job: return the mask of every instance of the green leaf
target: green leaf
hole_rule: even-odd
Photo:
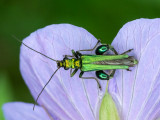
[[[3,104],[8,102],[12,101],[13,95],[12,97],[12,92],[9,81],[8,74],[7,76],[6,72],[1,72],[0,70],[0,97],[1,95],[0,100],[0,108],[1,106],[0,111],[0,120],[4,120],[2,108]]]
[[[107,86],[105,94],[103,97],[99,113],[99,120],[120,120],[117,110],[117,109],[113,100],[111,96],[108,92],[108,83]]]

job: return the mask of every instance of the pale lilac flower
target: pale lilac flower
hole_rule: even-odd
[[[124,25],[117,35],[112,43],[112,44],[118,51],[120,53],[132,48],[135,49],[130,53],[129,54],[130,56],[134,56],[139,62],[137,66],[133,68],[132,67],[132,72],[129,72],[124,70],[120,70],[116,71],[115,77],[110,82],[110,88],[109,90],[111,94],[114,99],[116,104],[119,111],[119,114],[122,120],[154,120],[160,117],[160,25],[160,19],[140,19],[128,23]]]
[[[160,78],[159,74],[160,62],[160,27],[159,29],[160,19],[155,19],[151,20],[147,19],[140,19],[128,23],[124,25],[114,40],[112,44],[119,53],[122,53],[127,50],[134,48],[134,49],[129,55],[133,56],[140,61],[137,66],[131,68],[132,72],[129,72],[125,70],[117,70],[114,78],[110,80],[109,91],[113,98],[117,107],[121,120],[152,120],[157,119],[160,115]],[[5,116],[7,120],[51,120],[98,120],[99,109],[101,100],[105,91],[106,81],[101,81],[102,91],[99,91],[95,80],[81,79],[78,77],[80,72],[76,73],[71,79],[69,70],[67,71],[61,68],[52,79],[40,97],[38,101],[39,106],[36,106],[35,111],[32,110],[33,104],[21,103],[6,103],[3,108]],[[67,24],[60,24],[56,25],[51,25],[38,30],[23,40],[24,43],[38,51],[48,56],[57,60],[62,60],[64,55],[71,55],[71,49],[77,50],[93,48],[97,41],[95,37],[82,28]],[[22,75],[34,98],[34,100],[57,67],[55,62],[38,54],[22,45],[20,56],[20,67]],[[89,72],[84,74],[87,76],[95,76],[94,72]],[[91,52],[82,52],[85,53],[91,54]]]

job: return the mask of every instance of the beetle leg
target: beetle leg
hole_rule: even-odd
[[[99,45],[96,49],[95,51],[96,55],[102,55],[108,51],[109,49],[109,45],[103,44],[101,45]]]
[[[108,50],[112,50],[110,51],[114,52],[115,55],[118,55],[118,53],[114,48],[114,47],[109,44],[104,44],[100,45],[99,47],[97,47],[96,51],[95,51],[97,55],[101,55],[105,54]]]
[[[94,77],[82,77],[82,76],[84,73],[82,70],[80,74],[79,73],[79,78],[86,79],[95,79],[97,82],[99,88],[101,91],[101,86],[98,79]]]
[[[98,70],[100,71],[96,71],[96,75],[99,79],[103,80],[107,80],[112,79],[114,75],[116,70],[110,70],[112,71],[108,74],[102,70]]]
[[[114,71],[113,69],[109,75],[110,76],[109,79],[112,79],[114,75],[116,70],[114,68]]]
[[[128,50],[121,54],[121,55],[124,54],[125,54],[132,51],[134,49],[130,49]]]
[[[117,56],[118,54],[118,53],[114,48],[113,46],[109,45],[108,45],[110,50],[116,54]]]
[[[78,56],[74,50],[72,50],[73,57],[74,55],[77,59],[78,57]]]
[[[82,54],[78,51],[76,51],[76,53],[78,56],[82,56]]]
[[[128,71],[132,71],[130,69],[126,69]]]
[[[79,69],[74,69],[73,73],[71,68],[70,73],[70,77],[73,77],[78,70]]]
[[[97,47],[101,40],[99,38],[95,46],[91,49],[78,50],[78,52],[81,51],[91,51],[95,50],[96,46]]]
[[[70,77],[72,73],[72,69],[70,69]]]
[[[72,51],[72,55],[63,55],[64,58],[70,57],[74,58],[74,57],[78,58],[78,57],[77,53],[73,50]]]
[[[74,58],[76,56],[68,55],[63,55],[63,57],[68,58],[69,57]]]

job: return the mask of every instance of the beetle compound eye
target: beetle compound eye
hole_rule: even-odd
[[[98,47],[97,48],[95,52],[97,55],[101,55],[107,51],[109,50],[109,46],[107,45],[101,45]]]
[[[104,80],[109,80],[109,75],[107,74],[103,71],[96,71],[96,75],[99,79]]]

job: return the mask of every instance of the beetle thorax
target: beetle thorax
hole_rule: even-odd
[[[57,63],[58,67],[64,67],[65,70],[68,70],[70,68],[75,69],[76,68],[80,68],[81,64],[80,65],[80,60],[78,59],[73,58],[71,59],[64,58],[62,61],[58,61]]]

